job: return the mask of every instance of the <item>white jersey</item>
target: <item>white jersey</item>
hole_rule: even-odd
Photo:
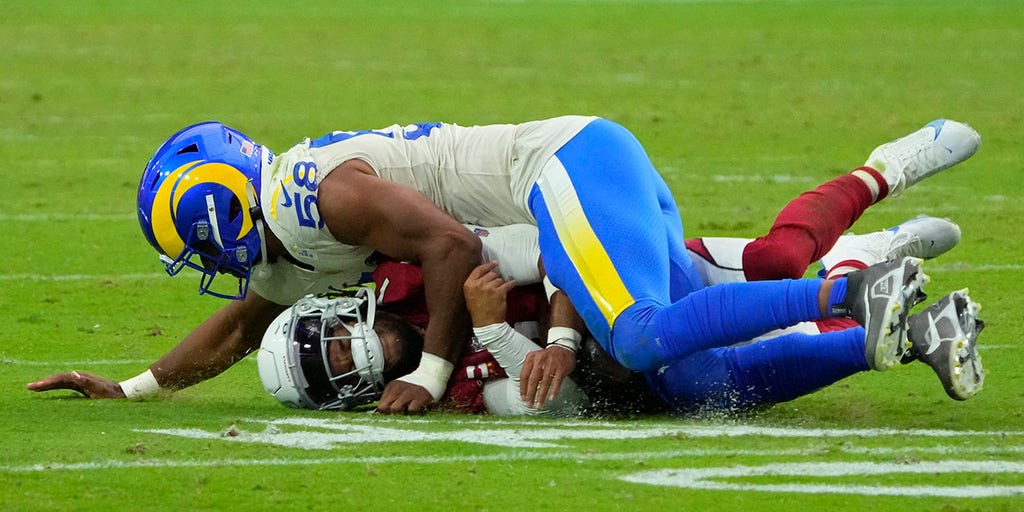
[[[262,262],[254,267],[250,279],[250,288],[267,300],[283,305],[289,305],[308,294],[320,293],[332,288],[340,290],[364,281],[364,274],[374,269],[367,261],[374,251],[367,247],[345,245],[338,242],[321,220],[316,205],[316,191],[315,172],[296,171],[291,165],[284,165],[286,158],[278,158],[262,171],[261,203],[267,226],[283,243],[288,254],[272,263]]]
[[[357,284],[372,267],[365,261],[373,253],[370,248],[342,244],[335,239],[321,219],[317,207],[317,186],[326,176],[344,162],[355,159],[365,161],[379,177],[410,187],[422,193],[441,209],[462,223],[486,226],[536,223],[528,208],[528,197],[546,162],[567,142],[595,118],[577,115],[513,125],[495,125],[472,127],[435,123],[402,126],[395,125],[379,130],[333,133],[315,140],[306,140],[277,157],[263,169],[260,198],[267,224],[285,246],[289,256],[271,264],[256,265],[249,286],[263,297],[279,304],[289,304],[307,294]]]

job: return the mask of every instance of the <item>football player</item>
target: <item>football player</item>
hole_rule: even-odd
[[[552,284],[565,292],[597,341],[618,363],[637,371],[650,371],[710,348],[724,346],[797,323],[831,317],[855,318],[864,327],[870,352],[879,346],[887,366],[903,352],[907,311],[918,298],[926,278],[914,258],[833,280],[811,279],[728,283],[705,288],[684,248],[682,224],[675,200],[637,140],[619,124],[593,117],[571,116],[520,124],[471,127],[431,123],[332,134],[302,142],[278,157],[236,130],[211,122],[187,127],[171,137],[158,150],[144,172],[139,187],[139,224],[173,276],[187,266],[201,272],[200,291],[238,299],[211,316],[147,371],[117,387],[103,388],[96,396],[136,395],[160,388],[182,388],[217,374],[255,349],[272,319],[304,294],[357,284],[373,251],[421,263],[430,316],[418,369],[388,385],[377,409],[387,413],[419,412],[440,397],[468,331],[461,284],[480,260],[480,241],[459,223],[537,225],[544,266]],[[976,131],[961,123],[940,119],[909,135],[878,147],[851,176],[865,187],[864,207],[973,156],[981,141]],[[30,383],[31,390],[83,385],[79,374]],[[869,298],[861,292],[884,280],[894,282],[887,295]],[[219,274],[236,276],[238,286],[227,291],[214,285]]]
[[[475,327],[475,349],[459,363],[441,405],[445,408],[478,413],[575,415],[588,411],[617,414],[668,410],[676,412],[741,412],[796,398],[870,367],[863,346],[863,330],[841,319],[826,320],[748,344],[702,353],[641,377],[617,365],[590,338],[581,355],[582,363],[570,379],[554,382],[549,397],[543,388],[537,401],[521,401],[518,380],[529,355],[575,353],[577,349],[551,341],[543,352],[536,343],[536,323],[527,319],[538,314],[538,291],[514,287],[495,273],[496,262],[479,266],[466,282],[466,297]],[[260,376],[267,390],[286,405],[315,409],[349,409],[375,400],[387,379],[385,371],[398,353],[405,357],[419,348],[412,335],[396,335],[394,325],[375,325],[373,294],[362,288],[356,298],[307,297],[277,318],[265,336],[259,358]],[[913,346],[903,364],[919,357],[933,368],[950,397],[963,400],[980,391],[984,375],[974,344],[983,324],[976,318],[978,307],[962,292],[954,292],[924,313],[910,317]],[[880,233],[846,236],[822,259],[830,277],[901,254],[930,258],[950,250],[960,238],[959,227],[947,220],[922,216]],[[382,307],[399,304],[409,317],[423,323],[422,290],[415,266],[386,263],[375,272]],[[735,260],[735,249],[762,241],[710,238],[690,241],[703,249],[705,255],[695,254],[701,267],[722,269],[706,255],[709,246],[720,256]],[[732,280],[792,269],[795,265],[783,255],[768,262],[754,261],[745,274],[702,272]],[[848,329],[853,336],[811,336],[807,334]],[[367,310],[368,321],[344,322],[346,316],[358,318],[361,306]]]

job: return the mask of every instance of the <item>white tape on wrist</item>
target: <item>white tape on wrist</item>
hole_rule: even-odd
[[[548,336],[547,347],[558,346],[572,351],[574,354],[578,352],[581,346],[582,336],[578,331],[569,327],[551,327],[548,332]]]
[[[157,394],[161,388],[159,384],[156,380],[150,369],[136,376],[118,383],[127,398],[138,398],[151,396]]]
[[[409,374],[399,378],[397,380],[420,386],[427,390],[435,402],[439,400],[444,394],[450,377],[454,367],[453,363],[433,354],[423,352],[421,358],[420,363],[416,370]]]

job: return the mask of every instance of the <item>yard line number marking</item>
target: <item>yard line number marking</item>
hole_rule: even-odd
[[[16,473],[165,467],[288,466],[339,464],[431,464],[544,460],[678,460],[682,465],[696,457],[786,457],[827,456],[831,449],[804,448],[771,450],[701,449],[615,453],[566,452],[559,441],[585,439],[636,439],[680,436],[697,438],[755,436],[783,438],[867,438],[889,436],[948,439],[952,437],[1024,437],[1024,432],[869,429],[809,429],[766,427],[737,424],[643,424],[624,429],[621,422],[586,421],[540,421],[525,419],[486,421],[474,417],[443,422],[457,429],[442,431],[418,428],[437,424],[429,418],[385,418],[374,415],[358,416],[351,415],[341,418],[245,419],[242,424],[259,424],[258,431],[244,431],[234,426],[223,432],[194,429],[134,429],[138,432],[203,440],[220,439],[229,442],[269,444],[311,452],[368,443],[419,442],[458,442],[514,449],[504,454],[453,456],[344,457],[202,460],[146,460],[0,466],[0,472]],[[1006,446],[948,451],[943,447],[919,447],[883,448],[879,454],[956,453],[957,459],[924,461],[913,458],[908,462],[837,462],[775,463],[694,468],[689,467],[645,470],[611,477],[634,484],[712,491],[950,497],[967,499],[1024,495],[1024,485],[934,485],[928,484],[898,485],[877,485],[827,481],[833,479],[879,475],[1010,475],[1024,478],[1024,462],[992,460],[960,460],[966,455],[977,452],[995,456],[1021,452]],[[872,448],[845,446],[838,449],[844,453],[876,455]],[[826,481],[808,483],[809,478]]]

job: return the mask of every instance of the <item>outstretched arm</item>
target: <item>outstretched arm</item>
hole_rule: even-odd
[[[360,160],[350,160],[340,165],[319,184],[318,205],[321,215],[334,237],[342,243],[367,246],[396,259],[415,261],[421,265],[430,321],[424,337],[424,355],[419,368],[413,374],[387,384],[377,410],[386,413],[419,413],[442,395],[451,370],[451,363],[456,360],[469,334],[469,323],[462,292],[463,281],[480,261],[481,243],[477,237],[418,191],[377,177],[368,164]]]
[[[161,389],[175,390],[187,387],[218,375],[242,358],[259,347],[264,331],[273,319],[284,307],[265,300],[251,290],[242,301],[233,301],[212,315],[169,352],[150,367],[149,371]],[[53,375],[28,384],[27,388],[37,392],[61,389],[75,390],[90,398],[126,398],[125,389],[113,380],[85,372],[73,371]]]
[[[245,298],[239,301],[233,301],[215,313],[181,341],[178,345],[151,366],[151,371],[163,389],[182,389],[216,376],[247,355],[259,348],[263,336],[270,323],[285,307],[266,300],[250,290]]]

